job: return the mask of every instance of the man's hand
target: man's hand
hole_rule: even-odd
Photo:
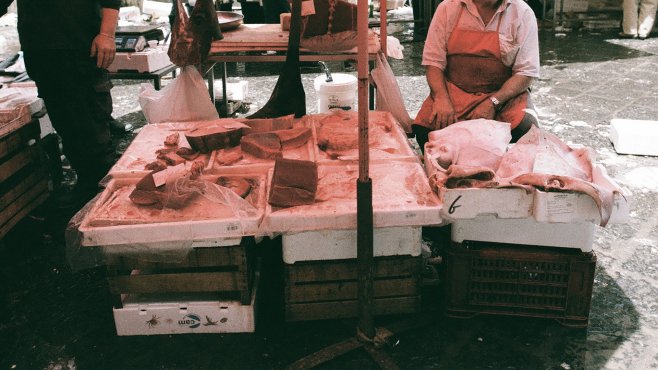
[[[435,99],[432,105],[432,109],[429,120],[432,125],[434,129],[442,129],[454,123],[455,121],[455,114],[453,106],[449,99]]]
[[[494,119],[496,113],[495,108],[492,101],[488,98],[484,100],[471,111],[466,118],[469,119],[477,119],[481,118],[486,119]]]
[[[116,51],[116,46],[114,40],[114,38],[109,35],[101,33],[96,36],[93,41],[91,47],[91,52],[90,57],[97,57],[97,67],[100,68],[107,69],[114,59]]]

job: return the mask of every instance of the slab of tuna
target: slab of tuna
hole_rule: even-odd
[[[269,204],[278,207],[289,207],[314,203],[318,184],[318,170],[316,162],[279,158],[275,162],[274,172],[272,180],[272,184],[269,195]]]
[[[236,121],[221,122],[219,121],[209,121],[208,126],[203,126],[199,125],[195,128],[185,132],[185,137],[193,150],[203,153],[208,153],[213,150],[236,146],[239,145],[243,132],[244,125]]]

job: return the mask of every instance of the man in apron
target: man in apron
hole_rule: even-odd
[[[439,5],[430,25],[424,49],[422,65],[426,66],[426,75],[431,94],[424,102],[412,127],[419,145],[423,150],[429,132],[444,128],[458,121],[482,118],[511,123],[513,143],[537,123],[529,98],[528,90],[533,80],[539,76],[539,56],[537,23],[533,10],[522,0],[446,0]]]

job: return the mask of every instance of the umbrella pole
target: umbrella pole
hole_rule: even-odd
[[[375,329],[372,315],[373,297],[373,221],[372,198],[372,182],[369,176],[368,119],[369,104],[368,93],[369,88],[368,69],[369,65],[368,56],[368,0],[358,0],[357,9],[357,28],[358,36],[357,40],[358,52],[357,56],[358,68],[358,115],[359,123],[358,138],[359,160],[359,177],[357,181],[357,252],[358,274],[358,320],[357,333],[360,338],[371,341],[375,336]]]

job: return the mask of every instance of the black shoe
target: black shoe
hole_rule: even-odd
[[[132,132],[134,128],[132,124],[128,123],[125,124],[120,122],[115,119],[112,119],[107,121],[108,127],[109,125],[110,131],[114,134],[123,134],[127,133]]]

